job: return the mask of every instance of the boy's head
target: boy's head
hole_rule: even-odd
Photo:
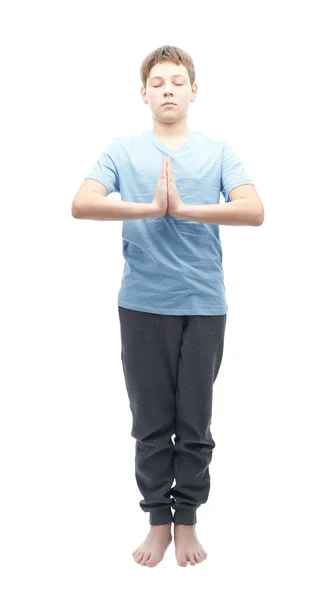
[[[197,86],[195,83],[195,71],[193,61],[190,55],[183,50],[175,46],[162,46],[147,55],[141,66],[140,74],[143,86],[141,90],[142,99],[145,104],[149,104],[154,117],[165,123],[172,123],[181,119],[186,116],[189,106],[189,102],[195,101],[197,90]],[[166,101],[174,102],[174,106],[165,106]]]

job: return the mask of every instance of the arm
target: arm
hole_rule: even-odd
[[[158,208],[152,203],[144,203],[126,202],[122,200],[110,199],[107,198],[107,188],[101,183],[92,179],[85,179],[82,184],[72,202],[72,216],[77,219],[100,220],[111,220],[111,221],[140,219],[149,218],[154,218],[159,216]]]
[[[245,225],[260,226],[264,221],[264,208],[260,198],[253,184],[247,184],[238,186],[229,193],[230,202],[219,204],[212,204],[194,205],[186,204],[181,207],[173,216],[181,220],[189,220],[211,224],[228,225]]]

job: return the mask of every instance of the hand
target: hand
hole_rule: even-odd
[[[164,216],[167,212],[168,208],[167,189],[167,158],[165,155],[163,159],[162,166],[160,176],[155,189],[154,196],[152,203],[154,214],[153,212],[153,216]]]
[[[168,199],[168,213],[175,217],[181,212],[181,209],[186,205],[182,201],[177,187],[174,178],[171,160],[169,156],[167,159],[167,177]]]

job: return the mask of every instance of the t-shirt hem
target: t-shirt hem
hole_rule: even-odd
[[[91,175],[89,175],[84,178],[85,179],[92,179],[98,182],[103,184],[105,187],[107,191],[107,195],[108,195],[113,192],[110,190],[108,185],[107,182],[100,177]]]
[[[174,309],[163,309],[154,307],[137,305],[122,302],[117,305],[121,307],[142,312],[146,312],[158,314],[171,315],[193,315],[210,316],[214,316],[223,315],[227,313],[229,307],[222,306],[218,309],[204,309],[197,311],[197,309],[188,308]]]
[[[245,179],[240,182],[238,180],[236,183],[232,184],[227,187],[227,195],[226,193],[226,189],[225,192],[226,202],[231,202],[231,200],[229,197],[229,193],[241,185],[252,184],[254,185],[252,180],[248,179]]]

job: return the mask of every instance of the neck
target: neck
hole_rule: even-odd
[[[153,126],[153,132],[156,136],[170,139],[175,138],[187,137],[191,133],[187,125],[186,121],[181,121],[173,123],[165,123],[154,119]]]

